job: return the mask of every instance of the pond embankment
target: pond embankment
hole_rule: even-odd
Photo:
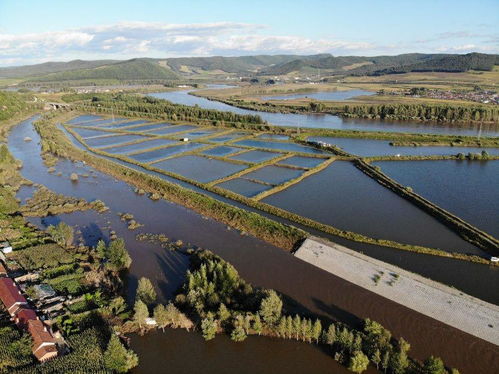
[[[499,307],[463,293],[458,290],[420,276],[384,262],[380,261],[331,242],[314,237],[305,240],[301,247],[295,252],[295,256],[309,263],[359,286],[418,312],[446,324],[499,346]]]

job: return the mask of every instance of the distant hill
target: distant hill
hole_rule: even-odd
[[[154,79],[171,80],[178,79],[178,76],[171,70],[160,65],[157,61],[150,59],[134,59],[126,61],[103,65],[92,68],[69,70],[58,72],[31,78],[30,81],[35,82],[73,81],[84,80],[110,79],[123,81],[128,80],[150,80]]]
[[[471,70],[490,71],[495,65],[499,65],[499,55],[473,53],[461,55],[455,54],[427,54],[414,53],[394,56],[341,56],[335,57],[329,54],[321,54],[305,56],[297,55],[263,55],[232,57],[215,56],[211,57],[193,57],[160,59],[140,58],[123,61],[106,60],[90,61],[75,60],[68,62],[51,62],[35,65],[0,68],[0,77],[9,78],[20,78],[32,83],[51,82],[106,80],[128,81],[137,80],[177,80],[187,76],[193,78],[205,74],[235,74],[243,76],[277,76],[289,74],[312,74],[321,73],[321,76],[330,75],[377,75],[416,72],[436,71],[441,72],[461,72]]]
[[[66,71],[80,69],[88,69],[111,64],[120,61],[116,60],[100,60],[92,61],[75,60],[68,62],[48,62],[40,64],[0,68],[0,78],[21,78],[33,76],[38,76],[53,73]]]
[[[251,56],[229,57],[216,56],[210,57],[198,57],[176,58],[165,59],[166,63],[176,72],[181,73],[188,71],[197,71],[201,70],[208,71],[220,71],[228,73],[244,73],[255,72],[263,68],[278,64],[283,64],[292,61],[304,59],[312,61],[318,58],[330,56],[329,54],[322,54],[310,56],[288,55],[259,55]]]
[[[260,71],[260,75],[283,75],[295,72],[302,72],[308,69],[323,69],[332,74],[365,75],[375,75],[399,73],[431,71],[454,72],[461,72],[471,70],[492,70],[495,64],[499,64],[499,56],[486,54],[474,53],[463,55],[431,54],[415,54],[404,54],[396,56],[377,56],[373,57],[351,56],[344,56],[337,57],[329,56],[313,60],[305,59],[298,59],[276,65]]]

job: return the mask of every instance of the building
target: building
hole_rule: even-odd
[[[14,322],[15,322],[17,326],[24,328],[22,329],[27,329],[29,320],[35,320],[38,318],[34,310],[30,308],[22,307],[21,307],[16,314],[14,318]]]
[[[56,357],[58,353],[56,342],[52,334],[44,323],[39,320],[34,310],[30,308],[25,298],[16,284],[11,278],[4,277],[0,279],[0,299],[10,315],[18,327],[28,330],[33,339],[33,345],[32,350],[35,357],[41,362]]]
[[[11,317],[14,317],[18,310],[22,307],[27,307],[28,305],[26,300],[15,283],[9,278],[5,277],[0,279],[0,298]]]
[[[57,357],[58,353],[57,347],[55,339],[48,329],[46,325],[41,321],[37,319],[36,320],[30,319],[32,320],[28,320],[28,330],[31,335],[33,339],[33,353],[37,359],[41,362]]]

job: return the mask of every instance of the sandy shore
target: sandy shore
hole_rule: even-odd
[[[499,307],[463,293],[455,289],[354,251],[347,248],[319,238],[311,237],[295,252],[295,256],[309,263],[357,285],[425,315],[494,344],[499,345]],[[489,286],[498,288],[496,284]]]

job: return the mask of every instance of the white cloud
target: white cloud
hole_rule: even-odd
[[[343,51],[366,51],[374,46],[368,42],[351,42],[332,39],[311,39],[298,36],[264,35],[266,27],[262,25],[228,22],[189,24],[175,24],[136,22],[122,22],[117,24],[89,27],[53,32],[21,34],[0,34],[0,64],[5,66],[12,62],[17,64],[38,62],[50,60],[55,56],[57,60],[66,60],[74,58],[129,58],[142,56],[155,57],[206,56],[218,54],[225,55],[255,54],[262,53],[339,53]]]
[[[346,54],[357,54],[368,55],[384,53],[399,53],[403,51],[414,51],[414,45],[421,47],[421,43],[425,43],[425,50],[442,51],[444,47],[432,45],[431,41],[441,41],[445,39],[459,39],[462,46],[448,47],[448,51],[466,51],[470,49],[497,51],[497,44],[489,38],[488,47],[483,47],[488,43],[465,39],[478,36],[465,32],[452,32],[440,34],[432,39],[422,40],[411,43],[395,43],[391,46],[376,45],[366,40],[352,41],[329,38],[315,39],[290,35],[270,35],[264,25],[229,22],[186,24],[176,24],[137,22],[121,22],[115,24],[41,33],[13,34],[0,33],[0,65],[35,63],[52,60],[66,60],[78,58],[87,59],[149,57],[169,57],[190,56],[268,54],[280,53],[297,54],[331,53],[335,55]]]

